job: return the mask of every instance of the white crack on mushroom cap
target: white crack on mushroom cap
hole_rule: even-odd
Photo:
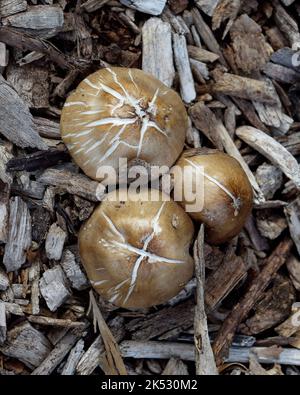
[[[99,70],[81,82],[75,92],[70,95],[63,108],[61,119],[61,135],[74,160],[88,176],[94,179],[99,179],[99,167],[109,165],[118,170],[119,158],[126,158],[130,161],[137,158],[142,160],[152,165],[164,166],[171,166],[176,160],[183,149],[188,122],[187,114],[183,103],[179,96],[174,90],[170,89],[154,77],[138,69],[112,67]]]
[[[193,237],[194,229],[192,221],[182,208],[173,201],[165,201],[167,196],[161,193],[159,201],[155,202],[147,201],[149,191],[145,190],[140,193],[138,201],[110,201],[110,195],[101,203],[81,230],[79,236],[79,246],[82,262],[87,272],[93,287],[108,301],[122,307],[133,308],[147,307],[160,304],[176,295],[193,275],[193,261],[189,253],[189,248]]]

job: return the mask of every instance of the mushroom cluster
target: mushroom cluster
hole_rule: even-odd
[[[239,234],[251,210],[253,197],[252,189],[247,176],[237,160],[217,150],[203,149],[183,151],[188,124],[188,117],[183,103],[177,93],[141,70],[111,67],[98,71],[82,81],[74,93],[69,96],[62,111],[61,124],[62,137],[76,163],[90,178],[101,180],[99,169],[103,166],[110,166],[117,171],[121,171],[119,159],[138,160],[150,166],[172,166],[175,162],[178,169],[189,167],[194,178],[198,176],[197,169],[202,168],[204,205],[196,212],[186,214],[187,201],[183,190],[181,201],[177,203],[162,192],[157,193],[159,198],[154,201],[149,198],[150,189],[143,189],[135,196],[130,192],[126,201],[122,200],[117,193],[108,194],[81,229],[79,236],[79,248],[82,261],[92,285],[99,294],[115,305],[127,308],[140,308],[154,306],[167,301],[178,293],[193,275],[193,261],[189,251],[194,235],[193,221],[206,224],[206,240],[217,245]],[[175,188],[183,188],[183,184],[178,186],[175,179]]]

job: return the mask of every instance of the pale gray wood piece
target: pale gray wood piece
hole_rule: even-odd
[[[179,376],[185,375],[189,375],[188,369],[186,364],[182,361],[179,359],[171,358],[168,362],[164,369],[162,373],[162,375],[181,375]]]
[[[7,313],[11,314],[21,317],[25,316],[21,306],[16,303],[13,303],[4,301],[6,310]],[[11,290],[10,288],[9,290]],[[11,292],[12,294],[12,291]]]
[[[40,67],[34,64],[35,65],[30,64],[22,67],[12,63],[8,67],[6,73],[7,78],[7,82],[14,88],[21,98],[30,108],[37,109],[45,109],[49,107],[49,92],[50,90],[48,78],[49,78],[49,73],[47,67]]]
[[[9,280],[8,277],[4,271],[0,268],[0,291],[4,291],[8,288],[9,284]]]
[[[168,22],[164,22],[160,19],[154,17],[147,20],[142,29],[143,47],[143,63],[142,67],[144,71],[151,74],[157,78],[162,82],[169,87],[172,87],[175,75],[175,70],[173,60],[172,40],[171,31],[171,27]]]
[[[195,26],[193,24],[190,28],[194,43],[195,46],[201,48],[202,46],[200,37]]]
[[[273,79],[282,83],[289,84],[293,84],[299,81],[300,77],[300,73],[290,68],[288,68],[279,64],[269,62],[264,66],[263,71],[267,76]]]
[[[295,71],[300,72],[300,68],[299,61],[300,57],[299,56],[299,52],[287,47],[285,47],[278,50],[272,54],[271,58],[270,58],[272,62],[295,70]],[[297,64],[295,64],[295,59],[296,61]]]
[[[45,248],[46,254],[49,260],[60,260],[62,255],[64,244],[67,237],[67,233],[56,223],[53,223],[50,227],[46,237]]]
[[[194,81],[191,69],[187,47],[186,38],[177,34],[173,34],[173,43],[175,62],[178,73],[180,82],[181,96],[184,102],[189,103],[196,99],[196,93]]]
[[[5,67],[8,65],[9,57],[9,52],[7,48],[5,43],[0,42],[0,68]]]
[[[214,92],[218,93],[232,96],[248,100],[253,100],[259,102],[274,104],[277,104],[277,97],[275,89],[273,85],[268,81],[262,81],[250,78],[242,77],[234,74],[226,73],[217,79],[216,83],[213,87]]]
[[[61,7],[45,5],[37,5],[35,6],[29,6],[27,11],[13,15],[8,17],[3,20],[4,25],[8,25],[20,29],[29,33],[34,33],[41,37],[50,37],[55,35],[62,30],[64,22],[64,14]]]
[[[0,5],[0,17],[6,17],[26,10],[27,8],[27,1],[25,0],[1,0]]]
[[[195,75],[201,75],[204,80],[209,80],[209,71],[207,66],[205,63],[192,59],[190,59],[190,62],[193,73],[195,73]]]
[[[174,32],[180,35],[190,36],[191,34],[190,30],[185,21],[181,16],[173,14],[173,12],[167,7],[166,7],[162,15],[163,22],[164,21],[166,21],[170,23],[172,27]]]
[[[33,51],[27,54],[20,59],[15,62],[21,67],[27,64],[29,64],[36,61],[41,59],[46,56],[45,55],[45,54],[39,52]]]
[[[205,49],[194,46],[188,45],[188,49],[189,57],[195,60],[202,62],[209,63],[207,62],[212,63],[219,59],[219,55],[216,54],[212,52],[205,50]]]
[[[51,311],[56,311],[58,307],[60,307],[71,295],[70,291],[69,291],[67,282],[63,271],[61,267],[58,265],[53,268],[46,271],[43,275],[39,282],[39,285],[41,294],[45,300],[48,307]]]
[[[289,275],[292,282],[294,286],[297,291],[300,291],[300,262],[298,258],[297,258],[293,255],[291,255],[288,259],[286,265],[289,272]]]
[[[34,316],[35,315],[39,314],[40,310],[39,302],[40,294],[39,286],[40,274],[40,263],[37,259],[36,261],[32,263],[31,267],[29,268],[29,272],[28,277],[29,275],[29,280],[31,283],[31,312]]]
[[[29,210],[26,203],[19,197],[12,197],[10,201],[9,230],[7,243],[5,249],[3,260],[3,264],[5,265],[7,272],[18,270],[26,261],[26,251],[31,247],[31,218]]]
[[[258,217],[256,218],[256,222],[257,228],[262,236],[267,238],[271,240],[274,240],[279,237],[282,232],[288,227],[287,222],[285,218],[279,215],[273,214],[275,215],[269,215],[267,218],[263,217],[262,218]]]
[[[213,16],[214,11],[216,8],[220,0],[195,0],[195,3],[197,6],[199,8],[206,14],[211,17],[212,16]]]
[[[299,255],[300,253],[300,199],[299,197],[287,205],[284,209],[285,214],[288,222],[290,233],[291,236],[296,246]]]
[[[6,159],[3,160],[3,155],[1,158],[1,145],[0,147],[0,242],[5,243],[7,242],[8,234],[9,207],[10,188],[9,184],[12,180],[10,174],[6,172],[5,163],[6,165]],[[9,183],[3,183],[2,179],[7,179]]]
[[[102,184],[92,180],[87,177],[83,175],[74,173],[67,170],[53,169],[47,169],[38,179],[38,181],[44,184],[58,187],[66,191],[71,194],[75,194],[88,200],[96,202],[102,200],[105,194],[105,188]]]
[[[44,196],[45,190],[45,186],[42,184],[32,180],[29,180],[28,184],[17,184],[13,184],[11,189],[14,194],[21,194],[22,196],[26,196],[35,199],[42,200]]]
[[[288,115],[284,113],[283,108],[279,105],[271,105],[263,103],[253,101],[252,103],[258,114],[260,119],[265,125],[273,127],[274,130],[277,130],[280,135],[286,135],[294,122],[293,118],[289,117]]]
[[[179,292],[179,294],[178,294],[172,298],[167,302],[167,305],[172,306],[174,306],[190,298],[193,294],[195,290],[196,286],[196,280],[197,279],[193,278],[185,285],[184,289]]]
[[[264,163],[257,168],[255,176],[259,186],[267,201],[273,198],[277,190],[280,188],[283,181],[282,171],[277,167],[268,163]]]
[[[288,40],[291,47],[297,50],[300,46],[300,38],[299,29],[297,23],[290,15],[286,10],[279,2],[279,0],[274,0],[273,3],[275,7],[274,18],[276,24],[281,31]]]
[[[92,374],[99,364],[100,357],[105,351],[104,343],[101,336],[99,335],[83,355],[80,360],[76,368],[76,374],[81,375],[88,375]],[[110,329],[116,341],[116,342],[120,342],[123,338],[125,334],[124,321],[122,317],[118,316],[114,318],[108,324]]]
[[[98,10],[101,8],[111,0],[88,0],[80,6],[82,7],[80,8],[84,8],[84,10],[90,13]]]
[[[81,268],[79,262],[77,262],[76,257],[74,253],[68,249],[66,249],[63,254],[62,260],[61,261],[61,265],[70,283],[72,288],[79,290],[87,289],[90,285],[88,280],[85,274]]]
[[[73,348],[70,353],[61,373],[61,375],[74,375],[76,370],[76,367],[78,363],[84,352],[84,340],[80,339]]]
[[[218,375],[218,371],[209,338],[207,317],[205,309],[205,298],[204,294],[205,284],[205,270],[204,247],[204,226],[202,223],[196,242],[195,240],[194,249],[195,275],[197,284],[196,303],[194,321],[194,335],[195,351],[196,373],[198,375]]]
[[[45,358],[47,357],[51,350],[51,345],[47,338],[39,331],[27,322],[23,322],[9,331],[8,330],[6,343],[0,347],[0,351],[5,355],[18,360],[22,362],[31,369],[32,369],[40,365]]]
[[[194,20],[194,24],[202,40],[206,45],[208,49],[216,54],[220,56],[220,62],[226,67],[227,63],[222,53],[220,46],[217,41],[212,31],[205,21],[197,8],[193,8],[192,11],[193,18]]]
[[[77,328],[69,331],[67,333],[56,345],[53,349],[32,373],[32,375],[50,375],[63,360],[73,347],[76,342],[83,336],[85,329],[81,328]]]
[[[34,117],[34,121],[35,127],[40,136],[45,137],[51,139],[55,139],[60,140],[61,138],[59,122],[40,117]]]
[[[195,359],[194,345],[188,344],[169,342],[147,341],[136,341],[129,340],[121,342],[120,348],[123,358],[135,358],[140,359],[144,358],[159,359],[165,359],[176,358],[188,361],[194,361]],[[300,366],[300,349],[284,348],[280,351],[274,350],[273,356],[269,347],[231,347],[230,350],[229,355],[224,362],[232,363],[236,362],[243,363],[248,363],[249,361],[250,353],[255,353],[260,363],[270,364],[271,363],[276,363],[286,365],[291,365]]]
[[[16,92],[4,79],[0,74],[0,132],[10,141],[22,148],[29,147],[45,150],[49,149],[43,141],[35,129],[32,116],[29,111],[28,107],[22,100]]]
[[[290,179],[294,181],[296,185],[300,186],[300,170],[299,165],[296,159],[287,151],[285,147],[278,142],[273,138],[260,130],[249,126],[241,126],[236,131],[236,135],[245,142],[257,151],[263,155],[275,165],[280,168],[285,175]]]
[[[14,299],[21,299],[26,297],[26,295],[24,295],[24,288],[23,284],[15,283],[16,284],[11,284],[11,287],[14,295]]]
[[[119,0],[122,4],[137,10],[144,13],[157,16],[161,14],[166,4],[167,0]]]
[[[289,6],[295,2],[295,0],[281,0],[281,1],[285,6]]]
[[[289,117],[284,111],[279,97],[273,84],[271,80],[263,79],[269,84],[273,85],[274,89],[274,97],[276,98],[277,104],[272,104],[263,103],[255,101],[252,101],[252,103],[257,112],[260,119],[265,125],[270,126],[277,130],[279,130],[281,134],[285,135],[289,131],[291,126],[294,122],[293,118]]]
[[[0,140],[0,181],[1,181],[5,184],[11,184],[13,180],[12,174],[7,171],[7,164],[9,160],[13,158],[13,156],[11,152],[12,151],[12,147],[11,143],[6,144],[2,144]],[[3,192],[3,191],[4,190],[0,191]]]
[[[5,307],[5,303],[0,301],[0,345],[1,345],[5,342],[7,334],[6,314]]]

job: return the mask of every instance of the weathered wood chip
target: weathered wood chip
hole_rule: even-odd
[[[66,335],[57,343],[50,353],[48,351],[47,355],[31,374],[33,375],[50,375],[63,360],[70,351],[74,345],[82,336],[84,332],[85,328],[75,328],[68,331]]]
[[[184,362],[179,359],[171,358],[166,365],[164,371],[160,374],[165,375],[181,375],[179,376],[185,375],[189,375],[187,366]]]
[[[57,186],[71,194],[77,195],[94,202],[101,201],[105,194],[105,188],[102,184],[92,180],[85,176],[71,172],[67,170],[52,169],[48,169],[39,177],[38,181],[44,184],[49,185]]]
[[[63,254],[62,260],[61,261],[61,265],[64,271],[66,276],[74,289],[81,290],[85,289],[89,287],[89,282],[85,274],[81,268],[79,262],[77,262],[75,254],[73,254],[73,252],[68,249],[66,249]]]
[[[195,275],[197,283],[197,302],[195,307],[194,328],[195,357],[196,367],[196,375],[218,375],[218,371],[211,346],[208,331],[208,327],[207,318],[205,310],[204,294],[205,282],[205,272],[204,249],[204,225],[202,224],[196,241],[195,241],[194,247]]]
[[[177,70],[179,74],[180,86],[181,92],[181,96],[184,102],[189,103],[193,101],[196,97],[195,85],[191,69],[187,47],[186,39],[183,35],[173,34],[173,43],[175,62]]]
[[[288,319],[275,328],[275,331],[280,335],[284,337],[290,337],[299,331],[300,331],[300,305],[299,303],[295,303],[292,309],[292,313]]]
[[[51,350],[51,345],[49,341],[41,332],[34,328],[29,322],[24,322],[7,332],[7,340],[5,344],[0,347],[0,351],[5,355],[16,359],[22,362],[31,369],[39,366],[49,354]]]
[[[84,340],[80,339],[72,349],[66,362],[61,373],[61,375],[74,375],[75,373],[76,367],[80,359],[84,352]]]
[[[247,14],[243,14],[235,21],[230,31],[230,36],[232,41],[231,46],[234,53],[234,58],[237,68],[247,75],[250,75],[255,72],[260,71],[269,59],[273,49],[267,43],[260,26],[252,19]]]
[[[1,300],[0,302],[0,345],[1,345],[5,342],[7,334],[7,326],[6,319],[5,302],[4,304]]]
[[[43,275],[39,282],[40,291],[47,304],[48,308],[52,311],[56,311],[71,295],[70,291],[69,291],[65,276],[61,267],[58,265],[51,269],[47,270]]]
[[[60,260],[62,253],[65,241],[67,237],[66,233],[57,223],[53,223],[50,227],[50,228],[46,237],[45,248],[46,254],[49,260]]]
[[[291,280],[296,290],[300,291],[300,261],[293,255],[291,255],[288,259],[286,264],[288,269]]]
[[[265,103],[276,104],[277,102],[276,92],[272,84],[265,81],[255,80],[255,79],[243,77],[228,73],[226,73],[219,77],[213,87],[214,92],[233,96],[248,100],[252,100]]]
[[[270,160],[270,162],[279,167],[285,175],[289,178],[298,186],[300,186],[300,170],[299,165],[296,159],[279,143],[273,138],[260,130],[257,129],[250,126],[241,126],[236,131],[237,136],[257,151]]]
[[[164,22],[158,18],[149,18],[143,26],[142,30],[143,44],[143,59],[142,70],[153,75],[169,87],[172,87],[175,74],[173,59],[173,57],[171,27],[168,22]],[[161,62],[163,58],[165,62]]]
[[[26,261],[26,251],[31,247],[31,218],[29,210],[26,203],[19,197],[11,197],[10,202],[9,230],[7,243],[5,249],[3,260],[3,264],[5,265],[7,272],[18,270]]]
[[[209,16],[212,16],[216,7],[220,0],[195,0],[195,3],[203,12]]]
[[[102,337],[99,335],[90,346],[83,355],[78,364],[76,370],[76,374],[81,375],[89,375],[93,373],[95,369],[99,366],[99,363],[101,356],[105,351],[105,349]],[[117,316],[107,323],[113,335],[117,342],[119,342],[124,338],[125,332],[124,320],[121,316]]]
[[[27,8],[27,1],[25,0],[1,0],[0,7],[0,17],[6,17],[10,15],[16,14],[20,12],[25,11]]]
[[[291,238],[292,238],[296,246],[298,252],[300,255],[300,199],[299,197],[287,205],[284,209],[285,214],[288,222]]]
[[[152,15],[160,15],[162,12],[166,4],[167,0],[120,0],[121,3],[129,7],[137,10],[144,13]]]
[[[0,74],[0,117],[1,121],[0,126],[0,132],[10,141],[23,148],[27,147],[38,148],[42,150],[47,150],[48,148],[46,144],[42,140],[34,128],[33,119],[28,108],[10,85],[6,81]]]
[[[64,19],[64,15],[61,7],[45,5],[39,5],[35,6],[29,6],[27,11],[13,15],[8,17],[3,21],[4,25],[8,25],[18,29],[22,29],[22,31],[33,32],[41,37],[50,37],[56,35],[63,27]]]
[[[234,21],[238,15],[239,12],[242,4],[242,0],[220,0],[217,5],[214,11],[212,21],[212,26],[213,30],[220,28],[222,22],[223,22],[228,19],[228,22],[223,34],[223,40],[232,26]]]
[[[176,342],[141,341],[136,341],[128,340],[123,342],[119,345],[124,358],[132,358],[141,359],[145,358],[158,359],[166,359],[175,358],[188,361],[195,361],[195,345]],[[259,361],[265,364],[273,363],[277,363],[285,365],[291,365],[300,366],[300,350],[288,348],[256,347],[231,347],[228,357],[223,362],[231,363],[249,363],[250,353],[255,353]]]
[[[24,102],[31,108],[38,109],[44,109],[49,107],[49,95],[50,91],[49,80],[49,72],[47,67],[40,67],[31,64],[20,67],[15,64],[10,63],[6,71],[7,81],[16,91]]]

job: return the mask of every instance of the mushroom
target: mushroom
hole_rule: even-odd
[[[124,201],[110,193],[95,210],[90,218],[82,227],[79,234],[79,250],[82,261],[92,285],[97,292],[105,299],[117,306],[129,308],[144,308],[160,304],[167,301],[178,293],[193,275],[194,266],[193,261],[189,253],[189,249],[194,232],[193,222],[180,206],[163,193],[159,191],[157,201],[151,201],[149,197],[150,190],[143,190],[133,197],[133,192],[129,192],[128,200]]]
[[[188,127],[188,117],[183,103],[179,95],[152,76],[138,69],[112,67],[99,70],[81,82],[78,87],[68,98],[62,111],[61,122],[61,135],[75,162],[89,177],[98,180],[103,180],[98,170],[103,166],[112,166],[115,170],[119,170],[119,158],[126,158],[130,161],[135,159],[139,159],[151,165],[164,166],[172,166],[183,150],[186,132]]]
[[[186,151],[182,154],[176,164],[181,171],[184,167],[188,167],[193,177],[193,187],[195,191],[195,180],[196,170],[198,169],[203,177],[203,207],[198,211],[188,213],[196,221],[203,222],[206,226],[206,240],[212,244],[220,244],[228,240],[238,234],[241,230],[252,209],[253,195],[252,187],[246,174],[237,160],[230,156],[217,150],[201,148]],[[193,203],[186,200],[183,189],[185,184],[181,183],[179,188],[182,188],[182,201],[178,202],[186,209],[187,205]],[[174,178],[175,187],[178,187],[176,178]]]

